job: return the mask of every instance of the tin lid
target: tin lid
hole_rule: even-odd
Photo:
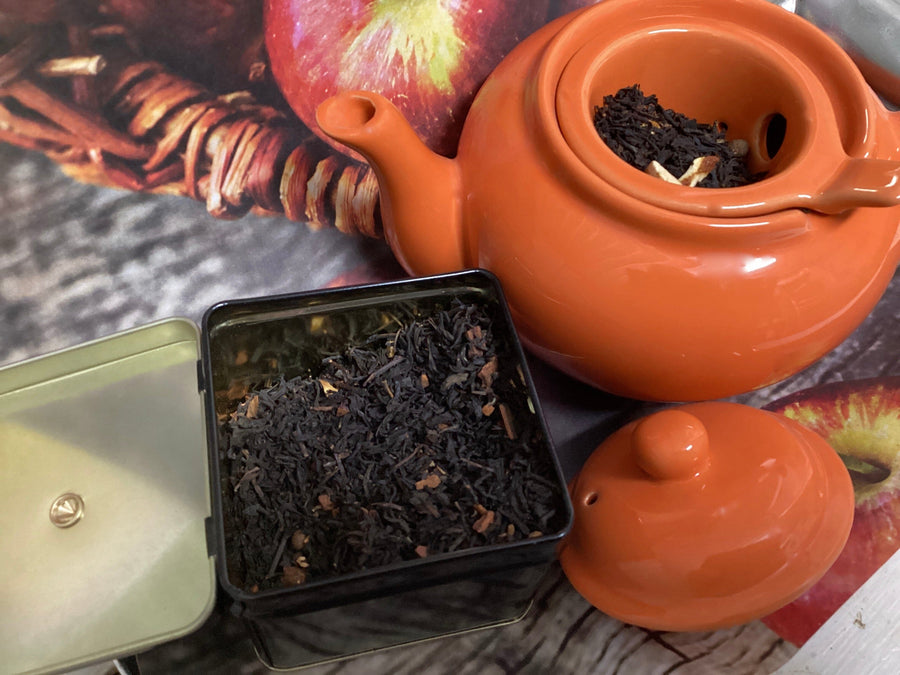
[[[59,671],[142,651],[195,630],[212,611],[215,593],[214,563],[208,552],[205,522],[210,513],[207,454],[202,398],[197,384],[198,330],[190,320],[171,319],[0,369],[0,552],[0,649],[6,669],[24,673]]]
[[[852,523],[855,500],[850,476],[837,454],[823,438],[783,416],[735,403],[706,402],[665,409],[629,424],[612,435],[591,456],[570,486],[575,512],[574,528],[560,549],[561,564],[572,585],[595,607],[625,622],[656,630],[710,630],[743,623],[764,616],[799,596],[827,571],[844,546]]]

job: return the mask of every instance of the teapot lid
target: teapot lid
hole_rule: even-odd
[[[850,476],[839,457],[823,438],[784,416],[735,403],[705,402],[661,410],[619,429],[595,450],[569,487],[575,510],[574,528],[561,545],[560,562],[571,583],[594,607],[625,622],[657,630],[710,630],[743,623],[768,614],[798,597],[825,573],[841,551],[851,528],[855,500]]]

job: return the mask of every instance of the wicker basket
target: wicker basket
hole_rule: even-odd
[[[237,90],[216,90],[216,84],[191,79],[177,63],[159,61],[130,26],[117,23],[102,2],[53,0],[0,0],[0,140],[45,153],[75,179],[129,190],[177,194],[204,201],[211,215],[232,219],[248,213],[281,214],[315,228],[331,225],[344,232],[380,237],[377,182],[371,168],[335,152],[304,127],[283,103],[269,75],[259,30],[242,57],[247,71],[232,79],[247,86]],[[261,12],[259,0],[246,0],[243,4]]]

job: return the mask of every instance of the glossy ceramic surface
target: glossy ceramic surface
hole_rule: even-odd
[[[622,427],[594,452],[569,487],[575,510],[574,528],[559,550],[564,571],[577,590],[597,608],[625,622],[657,630],[710,630],[743,623],[767,614],[800,595],[826,572],[846,542],[853,518],[854,500],[850,477],[839,457],[821,437],[783,416],[736,404],[711,402],[666,409]]]
[[[470,111],[455,161],[428,153],[394,107],[377,94],[351,91],[322,103],[317,117],[324,132],[362,152],[377,169],[387,238],[400,261],[412,275],[479,266],[500,277],[522,337],[537,354],[574,376],[617,394],[652,400],[704,400],[736,394],[779,381],[808,365],[841,342],[871,310],[891,278],[900,256],[900,114],[886,111],[846,54],[812,24],[762,0],[609,0],[547,25],[513,51],[483,86]],[[667,106],[704,121],[726,121],[730,137],[748,140],[752,170],[767,170],[767,178],[751,186],[715,190],[669,185],[625,164],[593,132],[591,113],[602,97],[636,82]],[[787,121],[783,139],[769,127],[779,114]]]

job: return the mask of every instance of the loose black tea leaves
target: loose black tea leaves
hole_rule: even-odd
[[[541,427],[530,407],[525,383],[515,359],[493,335],[490,317],[484,307],[453,301],[452,305],[425,318],[405,319],[323,359],[318,372],[277,381],[274,385],[251,391],[221,428],[223,454],[228,473],[225,479],[226,521],[233,525],[226,539],[230,570],[236,570],[245,589],[257,591],[482,545],[522,539],[561,528],[561,498],[549,457],[535,457],[534,447],[542,437]]]
[[[751,174],[745,162],[747,143],[740,140],[730,142],[726,141],[726,127],[720,122],[705,124],[660,105],[655,95],[645,96],[638,84],[621,89],[613,95],[604,97],[603,105],[595,107],[593,122],[598,133],[615,154],[632,166],[668,181],[697,187],[736,187],[760,180],[762,176]]]

